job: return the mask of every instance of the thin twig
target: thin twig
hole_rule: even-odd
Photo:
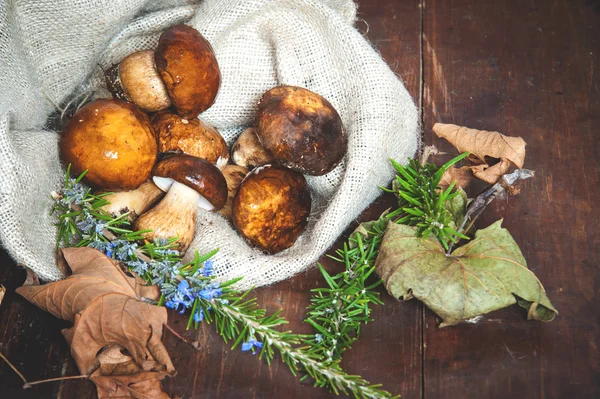
[[[23,381],[26,385],[28,382],[26,379],[10,361],[0,352],[0,356],[14,371]]]
[[[420,160],[420,164],[423,166],[427,163],[429,158],[433,155],[437,155],[439,152],[437,148],[433,145],[429,146],[425,146],[421,155]]]
[[[168,330],[174,335],[182,341],[191,346],[196,350],[199,351],[201,350],[197,341],[193,341],[193,342],[188,340],[171,327],[167,324],[165,322],[164,327]]]
[[[532,177],[536,174],[534,171],[526,169],[518,169],[511,173],[503,175],[500,181],[487,189],[480,194],[471,202],[459,227],[458,233],[461,234],[470,229],[476,220],[483,211],[491,202],[519,180],[524,180]],[[449,246],[446,255],[450,255],[454,246],[453,241]],[[465,228],[466,223],[469,222],[468,226]]]
[[[27,389],[32,387],[34,385],[50,382],[60,381],[65,380],[74,379],[89,378],[89,375],[85,374],[82,375],[74,376],[72,376],[60,377],[42,380],[35,381],[31,382],[27,382],[23,385],[23,389]]]

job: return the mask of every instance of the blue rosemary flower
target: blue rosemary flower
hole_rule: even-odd
[[[105,229],[106,225],[106,223],[101,222],[97,222],[94,227],[95,231],[95,233],[99,235],[103,234],[103,230]]]
[[[202,308],[200,307],[198,307],[195,312],[193,316],[194,321],[197,323],[201,322],[204,318],[204,313]]]
[[[113,252],[115,245],[111,242],[110,244],[109,242],[105,251],[106,256],[108,256],[110,258],[114,257],[113,256]]]
[[[149,268],[149,264],[147,262],[139,260],[136,260],[132,261],[126,262],[127,266],[131,269],[137,274],[141,276],[148,272]]]
[[[113,244],[107,241],[100,240],[97,237],[86,245],[89,247],[94,248],[106,254],[109,252],[111,252],[114,246]],[[109,257],[112,255],[108,255]]]
[[[81,205],[84,198],[88,190],[86,187],[81,184],[77,183],[71,178],[71,187],[68,186],[63,190],[62,195],[61,202],[66,205],[74,204]]]
[[[221,289],[219,284],[217,283],[213,283],[201,290],[200,289],[199,295],[202,299],[209,300],[215,299],[215,298],[219,297],[222,293],[222,289]]]
[[[251,337],[248,341],[242,344],[241,349],[243,351],[247,351],[252,350],[252,354],[256,354],[256,349],[260,349],[263,347],[263,343]]]
[[[134,257],[134,251],[137,249],[138,245],[137,243],[132,243],[128,241],[124,240],[116,240],[112,242],[115,246],[116,258],[122,261],[125,261]]]
[[[179,311],[180,315],[181,313],[182,315],[189,306],[189,304],[179,298],[173,298],[173,299],[166,302],[165,306]]]
[[[180,281],[177,287],[177,289],[181,294],[190,298],[193,296],[189,290],[189,283],[187,280],[184,280]]]
[[[207,260],[206,262],[205,260],[202,270],[203,274],[205,277],[209,277],[213,275],[214,273],[214,262],[211,260]]]
[[[315,334],[315,341],[318,343],[322,342],[323,340],[324,339],[322,334],[317,334],[319,333]]]
[[[95,221],[89,214],[85,216],[84,215],[84,219],[76,223],[77,228],[78,228],[84,233],[89,233],[94,227],[95,229]]]

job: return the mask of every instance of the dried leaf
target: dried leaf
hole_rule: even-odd
[[[6,289],[3,285],[0,284],[0,304],[1,304],[3,299],[5,295]]]
[[[31,286],[38,285],[41,283],[40,282],[39,278],[35,272],[34,272],[29,268],[22,264],[18,264],[18,266],[24,268],[26,271],[26,278],[23,284],[24,285]]]
[[[456,184],[456,186],[464,189],[470,182],[474,177],[470,166],[464,166],[459,168],[455,167],[451,167],[446,170],[441,179],[439,184],[440,188],[444,189],[451,185],[454,181]]]
[[[521,137],[509,137],[497,132],[493,132],[468,128],[450,124],[446,124],[436,123],[433,127],[434,133],[439,137],[444,138],[450,142],[459,152],[469,152],[486,164],[485,158],[488,157],[499,159],[505,158],[514,164],[519,168],[523,167],[525,157],[526,153],[525,149],[526,143]]]
[[[113,345],[106,348],[98,355],[98,360],[101,366],[89,377],[97,386],[99,399],[108,398],[169,398],[162,390],[160,382],[165,376],[165,372],[151,372],[143,371],[129,354],[127,354],[125,348],[118,345]]]
[[[142,371],[138,373],[127,375],[102,376],[95,373],[89,377],[97,385],[98,395],[99,399],[115,398],[122,399],[169,399],[169,396],[161,389],[161,380],[165,378],[165,373]]]
[[[488,166],[488,164],[482,164],[470,167],[472,171],[474,176],[490,184],[495,184],[501,179],[503,175],[507,173],[509,169],[511,164],[506,158],[502,158],[498,163],[492,166]]]
[[[85,374],[92,374],[91,379],[98,385],[99,397],[130,397],[134,398],[159,397],[156,391],[154,396],[143,396],[158,386],[155,382],[175,373],[173,365],[161,340],[163,326],[167,321],[167,309],[142,302],[142,295],[150,290],[142,287],[139,281],[126,275],[113,261],[96,249],[88,248],[65,248],[60,251],[58,263],[67,271],[68,277],[60,281],[39,286],[25,286],[18,288],[17,292],[34,304],[60,318],[74,322],[73,327],[63,330],[63,334],[71,347],[71,352],[80,371]],[[136,373],[120,375],[104,375],[98,353],[103,349],[115,345],[125,348],[137,366]],[[122,383],[125,390],[119,389]]]
[[[508,306],[517,302],[528,309],[530,318],[546,321],[551,321],[557,313],[550,302],[541,283],[528,268],[519,248],[507,230],[501,227],[501,220],[486,228],[477,231],[473,240],[455,250],[451,256],[446,256],[444,249],[435,238],[422,239],[415,236],[415,228],[404,225],[389,224],[382,242],[376,264],[376,271],[383,280],[387,290],[392,296],[404,300],[416,297],[443,319],[442,327],[456,324],[464,320]]]

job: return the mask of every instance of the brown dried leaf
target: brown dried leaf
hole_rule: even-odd
[[[464,189],[470,182],[474,177],[470,166],[464,166],[459,168],[455,167],[451,167],[446,170],[441,179],[439,184],[440,188],[444,189],[448,187],[452,182],[456,182],[456,186],[460,187]]]
[[[138,373],[126,375],[117,375],[103,376],[96,373],[92,374],[90,378],[96,385],[99,399],[167,399],[171,398],[161,389],[161,380],[165,378],[165,373],[157,372],[140,371]]]
[[[485,157],[489,157],[499,159],[504,158],[515,164],[519,169],[523,167],[526,152],[525,148],[526,144],[522,138],[518,137],[509,137],[497,132],[493,132],[468,128],[450,124],[436,123],[433,127],[434,133],[439,137],[444,138],[450,142],[459,152],[469,152],[479,158],[482,162],[486,162]]]
[[[143,371],[129,354],[127,354],[125,348],[118,345],[113,345],[106,348],[98,355],[98,360],[101,366],[89,377],[96,385],[98,389],[98,396],[100,399],[107,398],[169,398],[161,389],[160,381],[167,375],[163,372],[151,372]]]
[[[495,184],[501,179],[504,174],[508,173],[511,164],[506,158],[502,158],[498,163],[492,166],[488,166],[488,164],[482,164],[471,167],[474,176],[490,184]]]
[[[140,295],[148,291],[135,278],[127,276],[113,261],[97,250],[90,248],[68,248],[60,250],[58,263],[70,274],[64,280],[39,286],[22,286],[16,291],[34,304],[60,318],[74,322],[73,327],[62,331],[71,348],[71,352],[81,373],[92,374],[91,379],[97,384],[100,397],[120,397],[135,398],[168,397],[163,392],[161,397],[153,390],[160,389],[160,380],[176,372],[161,339],[163,326],[167,321],[166,309],[143,302]],[[99,353],[102,349],[115,345],[125,348],[131,356],[137,368],[134,373],[108,377],[102,371]]]
[[[0,304],[1,304],[3,299],[5,295],[6,289],[3,285],[0,284]]]
[[[28,286],[39,285],[40,283],[39,278],[35,272],[34,272],[29,268],[22,264],[18,264],[17,266],[22,267],[26,270],[26,278],[23,284],[24,286]]]

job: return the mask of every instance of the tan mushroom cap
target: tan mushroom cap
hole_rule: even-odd
[[[237,165],[250,168],[267,164],[273,162],[273,157],[262,145],[259,140],[253,127],[250,127],[242,132],[232,147],[231,153],[233,161]]]
[[[176,155],[171,157],[164,159],[157,164],[152,171],[152,175],[156,177],[169,178],[194,190],[210,203],[213,207],[213,210],[219,210],[224,206],[227,200],[228,192],[227,184],[223,175],[219,169],[209,162],[203,159],[187,155]]]
[[[60,140],[60,156],[65,166],[71,163],[71,172],[76,175],[88,170],[84,181],[95,188],[118,191],[135,189],[148,179],[157,157],[157,146],[153,131],[148,117],[134,105],[126,101],[114,99],[98,99],[88,104],[79,110],[68,124]]]
[[[172,102],[178,114],[184,118],[191,119],[212,106],[217,95],[221,80],[220,70],[213,50],[209,42],[195,29],[185,25],[175,25],[161,35],[155,54],[155,63],[169,94]]]
[[[125,96],[128,100],[133,102],[145,111],[153,112],[162,110],[168,108],[171,104],[166,88],[154,64],[154,52],[150,50],[135,52],[122,60],[118,68],[119,80]]]
[[[311,197],[304,175],[287,168],[274,164],[259,167],[250,172],[243,181],[233,201],[232,212],[232,221],[237,230],[253,245],[271,254],[279,252],[292,246],[307,226],[311,205]]]
[[[327,173],[334,169],[343,158],[347,149],[347,141],[341,118],[333,106],[324,98],[318,94],[304,88],[292,86],[280,86],[267,91],[262,97],[259,103],[256,114],[256,134],[261,144],[272,154],[275,161],[290,168],[305,174],[319,176]]]
[[[159,152],[165,153],[169,152],[180,153],[193,156],[204,159],[211,163],[219,166],[227,164],[229,157],[229,153],[227,145],[224,139],[217,130],[213,127],[196,118],[188,120],[182,118],[176,114],[166,112],[155,115],[152,119],[152,124],[158,140],[158,144]]]

